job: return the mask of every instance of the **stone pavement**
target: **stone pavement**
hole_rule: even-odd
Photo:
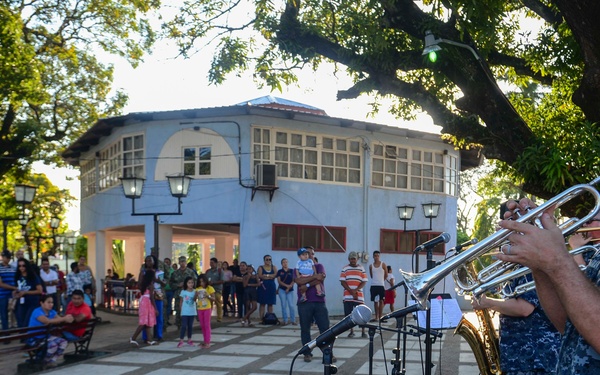
[[[132,347],[127,341],[137,326],[137,316],[118,315],[101,311],[97,314],[106,322],[97,326],[90,348],[105,354],[72,364],[62,365],[46,374],[61,374],[67,371],[73,374],[98,375],[140,375],[144,374],[159,375],[238,375],[289,374],[293,362],[292,374],[324,374],[321,351],[317,348],[313,351],[314,357],[312,362],[306,363],[300,355],[293,363],[294,356],[301,347],[299,326],[270,326],[242,327],[234,318],[224,318],[222,323],[216,323],[213,316],[212,343],[210,349],[202,349],[198,346],[177,348],[178,336],[175,326],[170,326],[161,344],[156,346],[143,345],[139,348]],[[442,375],[453,374],[470,375],[479,373],[473,354],[462,337],[452,335],[452,330],[445,330],[442,339],[438,339],[433,346],[434,373]],[[360,338],[360,329],[355,329],[356,337],[350,339],[345,332],[337,338],[334,345],[334,354],[337,358],[338,374],[369,374],[369,338]],[[389,375],[392,370],[392,349],[396,347],[397,332],[385,332],[374,336],[373,374],[386,374],[386,362]],[[406,374],[422,374],[424,370],[421,365],[425,357],[424,335],[419,338],[408,336]],[[0,358],[0,374],[15,374],[17,364],[25,358]],[[197,344],[202,338],[201,330],[195,325],[193,339]],[[384,325],[388,327],[395,327],[395,322]],[[313,329],[313,339],[317,334],[317,330]],[[332,319],[332,324],[338,320]]]

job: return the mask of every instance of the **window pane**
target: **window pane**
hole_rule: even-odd
[[[309,151],[305,151],[305,162],[308,164],[312,164],[316,165],[317,163],[317,152],[315,151],[307,150]]]
[[[196,175],[195,170],[195,163],[184,163],[184,174],[193,176]]]
[[[433,159],[433,155],[432,152],[424,152],[423,154],[424,160],[425,162],[432,163]]]
[[[386,146],[386,152],[385,157],[387,158],[391,158],[395,159],[397,155],[395,146]]]
[[[443,192],[444,181],[442,180],[435,180],[434,185],[434,191],[439,192]]]
[[[396,169],[396,164],[395,160],[386,160],[385,163],[385,172],[390,173],[395,173]]]
[[[382,234],[382,239],[381,250],[383,251],[396,252],[398,251],[397,247],[398,241],[398,233],[396,232],[383,231]]]
[[[288,177],[288,164],[286,163],[276,163],[277,171],[277,176],[282,177]]]
[[[322,155],[322,162],[321,160],[322,165],[327,166],[333,166],[333,153],[325,152],[323,152]]]
[[[299,149],[291,149],[290,152],[290,161],[293,162],[298,163],[302,163],[303,161],[303,150]]]
[[[254,129],[253,130],[253,142],[257,143],[261,143],[261,129],[257,128],[256,128]]]
[[[336,168],[336,182],[347,182],[347,171],[346,169],[342,169]]]
[[[356,141],[351,141],[350,144],[350,151],[352,152],[356,152],[356,153],[360,151],[360,142]]]
[[[270,130],[266,129],[263,129],[263,133],[262,134],[263,138],[262,143],[266,144],[270,144]]]
[[[138,135],[134,137],[134,149],[140,149],[144,147],[143,140],[143,135]]]
[[[295,249],[301,246],[297,239],[297,231],[296,227],[290,226],[276,226],[274,230],[274,244],[275,248],[286,249]]]
[[[434,178],[439,179],[445,178],[444,177],[444,171],[443,167],[439,166],[441,167],[436,166],[434,169]]]
[[[316,137],[314,136],[306,136],[306,146],[309,147],[316,147],[317,143]]]
[[[343,154],[335,154],[335,165],[338,167],[347,167],[347,155]]]
[[[322,147],[324,149],[333,149],[333,139],[331,138],[325,138],[325,137],[323,138]]]
[[[411,189],[417,190],[421,190],[421,179],[419,178],[413,178],[415,177],[411,178]]]
[[[384,161],[381,159],[374,159],[373,162],[373,171],[381,172],[383,171],[383,167]]]
[[[407,189],[408,188],[407,184],[408,178],[405,176],[398,176],[397,179],[397,188]]]
[[[200,163],[199,166],[199,175],[210,175],[211,173],[211,164],[209,163]]]
[[[348,182],[353,183],[360,183],[360,171],[356,170],[350,170],[349,173],[349,178]]]
[[[333,181],[333,168],[329,167],[322,167],[321,170],[321,179],[325,181]]]
[[[376,156],[383,156],[383,146],[379,144],[378,144],[374,146],[374,149],[373,154]]]
[[[130,137],[127,137],[123,138],[123,149],[124,151],[128,151],[132,150],[133,143],[132,142],[132,138]]]
[[[265,160],[270,160],[270,147],[268,145],[264,145],[266,146],[263,146],[263,153],[262,158]]]
[[[438,164],[443,164],[443,154],[436,153],[435,156],[435,163]]]
[[[433,166],[431,165],[422,165],[423,171],[423,176],[426,177],[433,177]]]
[[[346,151],[347,149],[347,143],[345,140],[341,140],[339,139],[337,140],[336,141],[336,149],[340,151]]]
[[[379,173],[373,173],[372,182],[373,185],[376,186],[383,186],[383,174]]]
[[[184,151],[184,161],[193,161],[195,160],[196,150],[195,148],[185,148]]]
[[[281,144],[287,144],[287,133],[281,132],[277,132],[276,135],[276,143]]]
[[[284,147],[276,147],[275,150],[275,160],[280,161],[288,161],[288,148]]]
[[[327,227],[328,231],[323,230],[323,248],[326,250],[340,250],[343,248],[339,246],[341,245],[345,247],[345,228],[328,228]]]
[[[199,160],[211,160],[211,148],[209,147],[202,147],[204,148],[200,148],[199,155]]]
[[[406,162],[398,162],[398,174],[408,175],[408,163]]]
[[[360,156],[356,155],[349,155],[349,167],[351,168],[360,169]]]
[[[312,227],[300,227],[300,242],[298,247],[303,246],[314,246],[318,248],[320,244],[320,228]]]
[[[408,159],[408,149],[404,148],[399,148],[398,151],[398,157],[402,159]]]
[[[392,175],[386,174],[385,177],[385,186],[388,187],[395,187],[395,183],[394,176]]]
[[[305,166],[305,174],[304,178],[306,179],[315,180],[317,179],[317,167],[315,166]]]
[[[290,177],[295,178],[303,178],[302,174],[303,168],[301,164],[290,164]]]
[[[423,179],[423,190],[426,191],[432,191],[433,187],[433,180],[429,179]]]
[[[296,134],[292,134],[291,137],[291,144],[297,146],[302,146],[302,135]]]
[[[421,160],[421,151],[417,150],[413,150],[412,153],[412,160],[419,161]]]
[[[422,167],[421,164],[413,164],[415,163],[411,164],[411,175],[414,176],[421,176]]]

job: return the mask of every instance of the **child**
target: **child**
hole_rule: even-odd
[[[299,259],[297,263],[295,272],[296,274],[296,278],[313,276],[317,272],[313,261],[309,258],[309,254],[307,248],[300,248],[297,252]],[[315,285],[316,291],[316,295],[320,297],[324,297],[325,295],[322,289],[322,285],[319,283]],[[307,301],[306,294],[306,290],[301,296],[298,302],[301,303]]]
[[[201,274],[198,278],[198,287],[196,290],[198,319],[202,330],[204,342],[198,345],[204,348],[210,348],[211,330],[211,322],[212,304],[215,300],[215,292],[214,287],[210,286],[206,274]]]
[[[136,330],[130,340],[130,344],[137,346],[140,346],[136,340],[138,335],[145,329],[146,331],[147,337],[150,337],[151,328],[156,325],[156,318],[158,314],[154,298],[154,286],[155,272],[151,270],[147,270],[140,282],[140,291],[141,295],[139,305],[139,324]],[[151,345],[156,345],[157,341],[146,341],[146,344]]]
[[[93,298],[91,285],[87,284],[89,285],[84,286],[84,303],[86,303],[90,308],[93,316],[96,317],[96,309],[93,302]]]
[[[247,271],[243,278],[244,294],[244,298],[246,306],[246,313],[242,320],[242,326],[254,327],[250,320],[251,315],[257,308],[257,289],[260,285],[260,280],[254,270],[252,265],[247,265]]]
[[[194,319],[196,315],[196,292],[194,288],[195,284],[194,279],[190,276],[185,278],[183,285],[186,287],[180,293],[180,312],[181,318],[180,341],[177,347],[179,348],[184,345],[184,335],[187,329],[188,345],[190,346],[194,346],[192,339],[192,331]]]

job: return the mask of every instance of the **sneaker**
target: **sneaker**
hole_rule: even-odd
[[[246,321],[244,320],[241,321],[241,326],[244,327],[246,326]]]
[[[367,334],[363,332],[361,335],[362,338],[367,338]]]
[[[311,362],[312,360],[312,356],[308,354],[307,354],[305,355],[304,356],[304,362]]]
[[[298,325],[295,321],[291,323],[293,326],[297,326]]]
[[[192,340],[190,340],[187,342],[188,346],[194,346],[194,344]]]
[[[158,342],[154,341],[146,341],[146,344],[150,346],[158,345]]]
[[[354,336],[356,335],[352,332],[350,332],[347,337],[350,338],[356,337]]]
[[[177,348],[180,348],[184,346],[184,344],[183,340],[179,342],[177,346]]]
[[[306,297],[303,296],[302,295],[298,301],[298,303],[303,303],[307,301]]]
[[[200,346],[205,349],[210,348],[210,344],[208,343],[201,343]]]
[[[317,293],[316,296],[321,297],[325,297],[326,296],[325,293],[321,292],[322,293]]]
[[[139,346],[139,344],[135,339],[134,341],[131,337],[129,341],[130,344],[135,346]]]

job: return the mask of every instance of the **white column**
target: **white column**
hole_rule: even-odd
[[[133,274],[136,279],[137,280],[141,265],[143,262],[144,256],[144,241],[140,236],[135,238],[129,238],[124,241],[124,255],[125,259],[124,263],[124,270],[125,274],[129,273]]]
[[[202,270],[203,272],[209,268],[210,268],[210,247],[213,242],[213,241],[208,240],[204,240],[203,242],[202,240],[202,251],[201,255],[202,263]]]
[[[172,225],[159,225],[159,253],[158,257],[160,261],[167,257],[171,258],[172,256],[173,229]]]
[[[103,289],[101,283],[101,279],[105,274],[107,267],[107,259],[110,255],[106,252],[112,252],[112,248],[107,250],[107,245],[111,245],[107,238],[105,231],[96,231],[95,241],[88,240],[88,252],[90,247],[90,244],[94,244],[94,256],[92,256],[88,253],[88,260],[90,268],[93,270],[96,283],[96,300],[100,302],[102,297],[101,294]]]
[[[233,259],[233,255],[234,237],[232,236],[219,236],[215,238],[215,255],[219,261],[226,261],[231,264]]]

